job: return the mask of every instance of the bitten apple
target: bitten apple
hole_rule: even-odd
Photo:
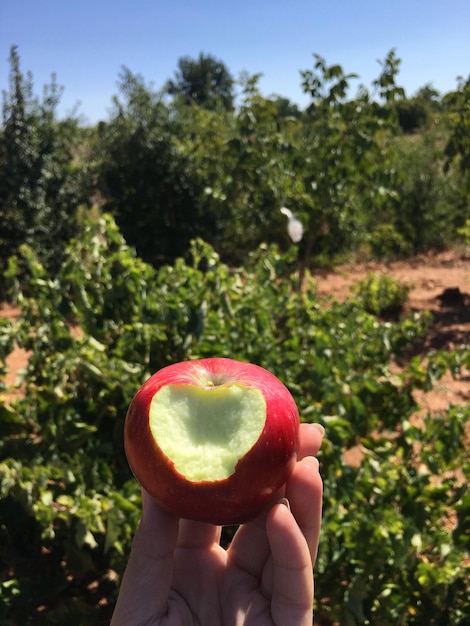
[[[209,358],[173,364],[158,371],[145,382],[131,402],[126,417],[124,433],[125,450],[130,467],[140,484],[167,510],[181,517],[221,525],[243,523],[255,517],[289,477],[296,463],[299,443],[299,415],[294,399],[283,383],[270,372],[256,365],[225,358]]]

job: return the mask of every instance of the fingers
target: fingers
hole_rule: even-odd
[[[111,624],[117,626],[141,623],[148,623],[159,618],[166,612],[169,593],[173,572],[173,555],[178,536],[179,518],[163,510],[144,490],[142,494],[143,506],[143,514],[142,519],[133,541],[131,552],[122,582]]]
[[[227,552],[230,563],[237,568],[246,572],[258,579],[270,554],[270,549],[268,540],[266,534],[266,513],[263,513],[254,520],[241,526],[236,533]]]
[[[313,563],[317,552],[321,521],[322,499],[322,483],[318,468],[318,461],[310,454],[317,453],[320,447],[323,434],[322,430],[310,424],[301,424],[301,454],[305,457],[297,463],[292,475],[283,490],[278,493],[278,498],[284,495],[288,498],[293,515],[301,531],[305,536],[311,559]],[[231,563],[255,576],[260,576],[271,553],[271,548],[266,533],[266,512],[255,520],[240,527],[233,540],[229,550],[229,556]]]
[[[180,529],[177,544],[177,548],[190,548],[188,549],[209,547],[219,543],[221,534],[221,527],[206,523],[187,520],[180,520]]]
[[[249,524],[242,526],[236,535],[228,554],[234,565],[259,577],[268,562],[263,579],[272,591],[272,610],[275,624],[303,624],[304,617],[297,619],[296,614],[307,615],[311,621],[311,606],[313,598],[313,584],[312,565],[316,557],[321,517],[322,485],[317,462],[313,456],[318,453],[323,435],[321,427],[303,423],[300,428],[299,461],[287,483],[279,493],[289,499],[292,511],[281,505],[276,505]],[[143,492],[143,516],[135,537],[111,624],[115,626],[156,621],[165,614],[174,570],[175,548],[181,555],[185,548],[202,548],[219,543],[221,527],[182,520],[162,509],[147,493]]]
[[[291,509],[280,504],[274,506],[269,513],[266,522],[266,531],[272,556],[272,568],[265,578],[264,584],[271,587],[271,611],[274,624],[284,624],[293,623],[307,626],[312,624],[313,595],[314,591],[313,568],[316,558],[320,533],[322,504],[322,482],[317,459],[307,455],[298,463],[286,486],[286,497]]]
[[[318,460],[314,457],[308,456],[298,462],[292,475],[286,485],[285,495],[289,502],[293,516],[306,540],[312,563],[315,564],[320,533],[322,512],[322,500],[323,486],[320,474]]]
[[[311,625],[312,621],[313,593],[314,593],[312,563],[306,539],[288,508],[282,504],[277,504],[271,510],[267,517],[266,530],[272,554],[271,591],[271,612],[273,623],[280,626],[286,624],[295,624],[301,626]]]
[[[300,439],[299,460],[307,456],[316,456],[320,449],[324,433],[324,428],[319,424],[315,424],[304,423],[300,425]]]

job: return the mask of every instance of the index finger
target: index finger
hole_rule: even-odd
[[[312,558],[315,554],[318,541],[316,533],[319,528],[319,510],[321,518],[321,499],[322,487],[317,464],[311,472],[312,457],[319,452],[323,436],[324,429],[317,424],[300,424],[300,446],[297,464],[293,474],[286,484],[275,495],[273,501],[278,500],[285,495],[292,500],[291,504],[293,513],[306,537]],[[230,560],[238,567],[259,576],[265,565],[271,550],[265,529],[265,519],[266,511],[256,519],[239,527],[229,549]],[[311,462],[301,463],[307,457]]]

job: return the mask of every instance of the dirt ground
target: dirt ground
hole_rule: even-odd
[[[369,273],[387,273],[408,286],[410,290],[406,307],[407,311],[432,311],[433,321],[419,350],[424,354],[433,349],[454,349],[462,345],[470,345],[470,250],[467,255],[453,251],[423,255],[402,261],[387,263],[371,263],[347,265],[341,266],[332,271],[318,270],[313,272],[320,296],[331,296],[339,300],[345,299],[351,292],[352,285],[366,278]]]
[[[363,279],[370,273],[386,273],[393,276],[410,288],[407,306],[409,311],[419,311],[428,310],[433,312],[434,321],[422,350],[444,348],[452,349],[460,345],[470,343],[470,251],[467,255],[453,251],[418,256],[407,260],[388,263],[368,263],[341,266],[333,271],[318,270],[313,272],[320,295],[333,296],[338,299],[344,299],[351,291],[352,285]]]
[[[410,259],[385,264],[373,263],[346,265],[331,271],[314,271],[318,292],[322,296],[332,296],[339,300],[345,299],[351,292],[351,287],[370,273],[384,272],[395,277],[410,288],[407,306],[407,311],[432,311],[433,321],[421,345],[417,347],[417,353],[425,355],[432,349],[455,349],[462,345],[470,345],[470,254],[459,254],[453,251],[423,255]],[[466,404],[470,402],[470,371],[464,371],[457,380],[447,373],[434,387],[432,391],[426,393],[417,390],[414,396],[419,408],[414,418],[415,423],[422,420],[422,415],[444,411],[452,404]],[[344,456],[347,463],[356,467],[362,462],[363,454],[360,444],[348,450]],[[466,433],[466,442],[470,450],[470,423]]]
[[[370,273],[385,272],[395,277],[410,287],[407,308],[411,311],[432,310],[434,320],[420,349],[423,355],[431,349],[452,349],[464,344],[470,345],[470,252],[466,254],[453,251],[447,251],[418,256],[407,260],[388,263],[369,263],[344,265],[331,270],[317,270],[313,272],[320,296],[330,296],[340,300],[346,298],[351,292],[352,285],[363,279]],[[423,411],[442,411],[451,403],[470,403],[470,373],[466,372],[459,380],[453,380],[450,376],[443,378],[431,393],[421,394],[418,399]],[[9,389],[6,397],[14,397],[19,391],[14,389],[18,370],[24,367],[27,361],[27,355],[25,351],[18,348],[8,358],[8,373],[5,381]],[[0,306],[0,316],[14,318],[18,317],[20,311],[3,302]]]

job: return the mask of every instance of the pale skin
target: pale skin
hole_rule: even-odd
[[[163,510],[147,493],[143,492],[143,516],[135,537],[112,620],[112,626],[311,626],[314,588],[313,569],[317,553],[321,522],[322,484],[316,455],[321,445],[322,430],[314,425],[302,423],[299,459],[292,475],[271,506],[255,520],[239,527],[228,550],[220,547],[221,526],[183,520]]]

